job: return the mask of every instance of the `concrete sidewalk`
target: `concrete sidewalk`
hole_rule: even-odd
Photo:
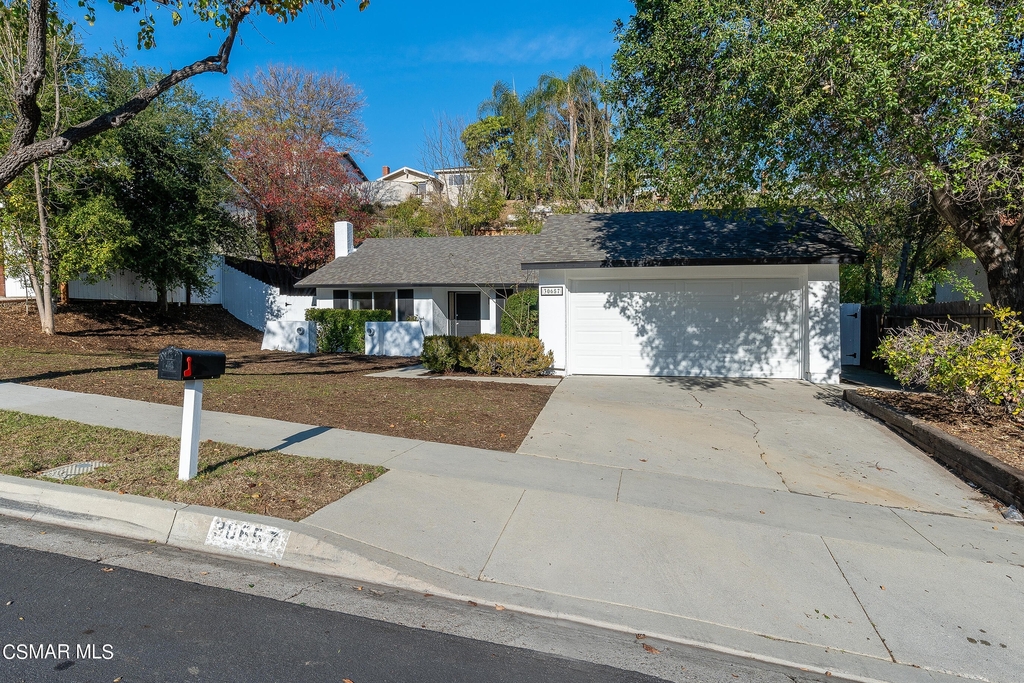
[[[670,473],[520,454],[487,451],[209,412],[204,415],[204,438],[298,454],[380,464],[391,471],[298,524],[11,477],[0,477],[0,511],[8,514],[270,561],[250,547],[218,543],[213,532],[218,517],[289,533],[275,561],[283,565],[392,585],[688,643],[858,680],[905,681],[982,680],[1015,682],[1024,663],[1024,529],[1003,521],[995,512],[974,510],[962,516],[832,499],[777,489],[760,482],[711,481]],[[177,436],[180,408],[0,383],[0,408]]]

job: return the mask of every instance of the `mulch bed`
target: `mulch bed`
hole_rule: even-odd
[[[0,304],[0,380],[181,406],[182,385],[156,379],[156,351],[167,345],[225,351],[228,357],[228,372],[221,378],[204,383],[204,409],[496,450],[515,451],[527,434],[554,387],[490,382],[426,382],[417,379],[366,377],[370,373],[416,364],[418,359],[336,354],[302,355],[259,350],[262,334],[246,326],[219,307],[195,306],[164,317],[152,305],[75,302],[57,313],[58,336],[47,337],[39,332],[34,310],[26,317],[23,304]]]
[[[957,410],[945,399],[934,394],[907,392],[888,392],[861,388],[858,393],[875,399],[914,417],[923,420],[976,447],[1003,462],[1024,471],[1024,423],[1009,416],[1000,408],[994,407],[979,415]]]

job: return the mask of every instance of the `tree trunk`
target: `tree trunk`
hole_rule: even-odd
[[[38,164],[33,164],[33,173],[39,222],[39,246],[42,271],[42,290],[41,295],[37,295],[37,303],[41,304],[39,310],[42,332],[47,335],[55,334],[53,314],[52,281],[52,274],[48,236],[48,221]]]
[[[896,278],[892,303],[901,304],[905,303],[905,294],[909,290],[910,284],[908,280],[910,261],[911,244],[909,240],[904,240],[901,251],[897,277]]]
[[[1016,244],[1018,254],[1014,254],[1004,237],[999,215],[976,220],[969,216],[956,202],[950,191],[945,188],[933,188],[931,195],[933,205],[940,216],[951,226],[958,237],[975,255],[986,273],[989,290],[994,304],[1000,307],[1007,307],[1019,312],[1024,311],[1024,271],[1021,263],[1024,259],[1024,245]]]
[[[168,297],[167,288],[161,283],[155,285],[157,296],[157,307],[160,312],[168,312]]]
[[[70,300],[69,287],[69,283],[65,282],[61,282],[59,286],[59,292],[60,302],[63,304],[67,304]]]

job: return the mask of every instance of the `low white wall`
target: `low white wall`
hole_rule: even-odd
[[[365,327],[365,346],[367,355],[389,356],[419,356],[422,352],[424,337],[423,330],[419,322],[366,322]]]
[[[265,350],[274,350],[298,353],[315,353],[317,349],[317,337],[318,327],[316,322],[302,321],[267,321],[265,332],[261,348]]]

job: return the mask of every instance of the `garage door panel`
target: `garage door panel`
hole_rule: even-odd
[[[800,301],[799,280],[791,279],[642,281],[623,282],[595,281],[573,283],[570,311],[570,372],[581,374],[642,374],[693,376],[800,377]]]

